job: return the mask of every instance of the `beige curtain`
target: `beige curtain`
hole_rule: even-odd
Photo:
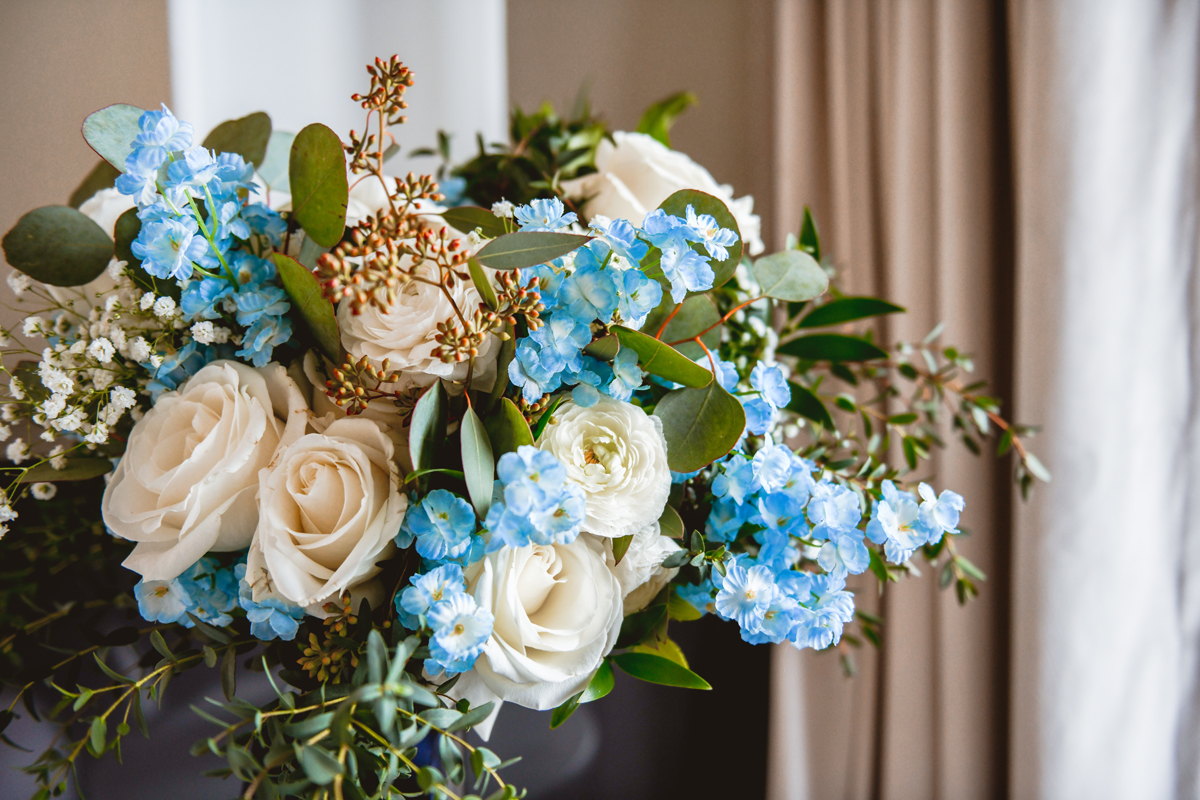
[[[885,322],[885,336],[916,341],[944,322],[943,340],[973,353],[979,371],[1019,417],[1037,415],[1038,392],[1014,398],[1014,360],[1019,334],[1036,337],[1038,328],[1022,315],[1041,294],[1023,279],[1034,255],[1016,233],[1045,198],[1017,195],[1021,173],[1041,168],[1036,138],[1045,134],[1036,108],[1041,91],[1035,62],[1045,54],[1038,35],[1048,6],[988,0],[896,0],[779,0],[776,5],[775,48],[776,229],[795,229],[804,204],[810,205],[822,229],[824,247],[842,269],[843,288],[852,293],[875,293],[908,307],[909,314]],[[860,605],[876,607],[886,622],[883,647],[856,652],[859,676],[848,681],[830,656],[778,648],[774,661],[770,790],[771,798],[948,798],[1023,797],[1036,793],[1035,674],[1029,673],[1037,587],[1013,583],[1015,558],[1027,557],[1015,537],[1014,504],[1008,465],[954,446],[936,460],[937,482],[968,497],[961,550],[989,575],[979,599],[960,609],[951,592],[939,591],[934,574],[890,586],[879,598],[873,578],[857,585]],[[1034,346],[1021,351],[1024,381],[1047,368]]]

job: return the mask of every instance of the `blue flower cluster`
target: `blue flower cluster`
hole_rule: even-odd
[[[147,111],[139,118],[139,129],[126,162],[126,172],[117,179],[118,190],[135,198],[142,229],[130,248],[142,262],[142,267],[155,278],[186,282],[180,308],[189,320],[214,319],[231,314],[245,330],[237,355],[260,367],[270,362],[274,348],[291,338],[291,323],[285,316],[290,307],[271,263],[240,248],[254,235],[278,247],[286,227],[279,215],[261,203],[247,203],[244,198],[254,191],[253,167],[236,153],[216,153],[192,144],[193,126],[179,121],[164,105],[161,111]],[[197,271],[204,276],[200,281],[189,281]]]
[[[839,642],[845,624],[851,622],[855,613],[852,593],[844,590],[844,577],[791,570],[775,573],[765,565],[742,566],[740,556],[724,575],[714,574],[717,591],[714,605],[718,617],[738,622],[744,640],[752,644],[790,642],[799,648],[823,649]]]
[[[147,621],[159,623],[178,623],[189,629],[195,624],[188,614],[215,626],[226,626],[233,620],[229,614],[238,604],[238,578],[232,569],[221,568],[216,560],[208,557],[201,559],[177,578],[167,581],[139,581],[134,590],[140,613]]]
[[[875,504],[873,516],[866,528],[867,537],[877,544],[883,544],[888,561],[899,564],[907,561],[917,549],[927,544],[938,544],[946,533],[956,533],[960,515],[965,505],[964,499],[954,491],[944,490],[939,498],[926,483],[919,484],[918,491],[922,501],[919,506],[910,493],[899,491],[891,481],[883,481],[883,498]]]
[[[294,640],[299,628],[299,622],[305,614],[305,608],[290,605],[280,599],[266,598],[259,602],[254,602],[251,585],[245,579],[246,563],[237,563],[234,568],[234,574],[239,582],[239,604],[246,612],[247,619],[251,624],[251,634],[260,640],[269,641],[277,638],[287,641]]]
[[[783,370],[778,364],[759,361],[751,371],[750,380],[752,393],[739,393],[739,375],[735,366],[730,362],[716,358],[715,362],[717,382],[728,392],[738,395],[746,414],[746,430],[755,435],[768,434],[772,429],[780,409],[786,407],[791,399],[791,390]],[[707,358],[702,358],[696,362],[706,367],[711,366]]]
[[[411,630],[420,630],[422,616],[432,632],[429,641],[430,656],[424,666],[432,674],[443,672],[453,674],[470,670],[491,636],[494,618],[491,612],[478,606],[474,598],[467,593],[462,568],[455,564],[446,564],[411,579],[410,585],[395,597],[395,606],[403,625]]]
[[[422,558],[432,562],[441,562],[460,559],[469,564],[482,555],[482,538],[475,536],[476,516],[470,504],[462,498],[446,490],[437,489],[431,491],[406,512],[400,533],[394,538],[399,548],[406,549],[416,542],[416,550]]]
[[[567,256],[524,271],[523,279],[536,278],[544,306],[543,325],[518,342],[516,355],[509,367],[509,379],[521,389],[526,402],[533,402],[563,386],[572,386],[575,404],[590,408],[602,394],[627,402],[644,378],[634,353],[622,350],[610,365],[581,352],[593,340],[593,323],[607,325],[615,321],[636,329],[642,326],[653,309],[662,301],[663,287],[641,269],[652,244],[663,253],[658,265],[670,283],[672,298],[679,303],[688,292],[711,288],[715,277],[708,259],[692,248],[691,243],[702,243],[712,258],[727,258],[727,247],[737,241],[736,233],[720,227],[710,215],[697,215],[689,205],[687,221],[658,210],[648,215],[641,230],[626,221],[595,217],[590,224],[596,238]],[[514,211],[521,230],[555,231],[568,226],[576,220],[557,199],[537,200]]]
[[[521,547],[533,544],[563,544],[572,542],[579,534],[586,517],[586,501],[582,488],[567,479],[566,467],[552,454],[529,445],[521,445],[516,452],[503,454],[497,463],[497,476],[492,504],[483,525],[488,531],[487,552],[493,552],[503,547]]]

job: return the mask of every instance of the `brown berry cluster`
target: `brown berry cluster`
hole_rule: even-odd
[[[307,646],[302,647],[302,655],[298,660],[299,665],[313,677],[323,682],[339,683],[345,674],[359,665],[358,654],[341,643],[349,639],[358,620],[358,615],[354,612],[349,591],[344,591],[340,597],[341,605],[333,602],[325,603],[324,610],[331,615],[324,620],[325,630],[323,639],[319,639],[316,634],[310,632]]]
[[[401,112],[408,107],[403,97],[405,91],[413,85],[413,73],[394,54],[387,62],[377,57],[374,64],[366,66],[371,79],[370,91],[365,95],[355,93],[352,97],[367,113],[366,131],[363,135],[350,131],[350,144],[345,147],[353,173],[374,172],[381,168],[390,148],[394,147],[394,138],[386,130],[390,125],[403,124],[407,119]],[[377,116],[377,133],[371,133],[371,115]],[[385,139],[391,139],[393,145],[384,145]]]
[[[444,362],[460,362],[478,355],[478,350],[488,335],[494,335],[504,341],[512,337],[508,331],[516,324],[518,315],[524,317],[530,330],[535,330],[541,325],[540,312],[545,309],[538,292],[536,277],[523,286],[519,281],[516,271],[501,271],[496,273],[500,286],[496,294],[496,308],[491,310],[483,304],[460,325],[459,320],[451,319],[438,324],[435,339],[439,346],[433,352]]]

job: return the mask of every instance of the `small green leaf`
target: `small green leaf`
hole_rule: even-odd
[[[552,730],[559,727],[569,719],[577,709],[583,693],[582,691],[570,697],[559,706],[554,709],[552,713],[550,726]]]
[[[489,437],[474,409],[468,406],[464,414],[461,427],[461,452],[464,476],[471,502],[479,519],[485,519],[490,507],[495,471],[495,463]]]
[[[461,206],[447,210],[441,214],[447,225],[464,234],[468,234],[478,228],[484,236],[491,238],[503,236],[506,232],[504,221],[489,210],[483,208],[468,206]]]
[[[801,229],[798,241],[799,248],[810,254],[814,259],[821,260],[821,251],[818,233],[815,222],[808,206],[805,206]]]
[[[487,702],[470,710],[445,728],[446,732],[454,732],[476,726],[485,720],[492,712],[495,706],[493,702]]]
[[[271,191],[290,192],[289,169],[290,150],[295,138],[295,133],[280,131],[273,131],[269,138],[264,160],[258,167],[258,174]]]
[[[246,162],[251,163],[257,168],[264,163],[272,130],[271,119],[267,113],[259,111],[238,119],[225,121],[212,130],[204,140],[201,146],[218,152],[235,153],[241,155]]]
[[[107,729],[105,717],[100,716],[96,716],[92,721],[90,728],[89,743],[94,754],[101,754],[104,750],[106,739]]]
[[[634,536],[630,534],[625,536],[614,538],[612,542],[613,555],[616,564],[619,564],[626,554]]]
[[[232,643],[232,638],[223,630],[205,622],[191,612],[187,612],[187,616],[191,619],[196,629],[220,644],[225,645]]]
[[[485,412],[493,409],[498,399],[503,395],[509,384],[509,366],[514,358],[517,344],[513,326],[508,324],[505,328],[509,338],[502,341],[496,361],[496,377],[492,388],[489,392],[484,408]]]
[[[463,715],[454,708],[432,708],[421,712],[419,716],[422,720],[428,723],[437,729],[444,730],[458,720]]]
[[[777,348],[778,353],[795,356],[812,361],[820,361],[851,362],[884,359],[888,357],[887,352],[871,343],[859,338],[838,334],[813,334],[786,342]]]
[[[660,531],[661,535],[677,539],[682,539],[685,533],[684,524],[678,512],[675,508],[668,504],[664,508],[663,512],[659,519]]]
[[[715,380],[703,388],[686,388],[670,392],[659,401],[653,413],[662,421],[667,447],[668,465],[675,472],[694,472],[728,453],[741,437],[745,427],[745,412],[740,402],[720,386]]]
[[[415,405],[409,430],[409,441],[410,455],[415,469],[431,469],[435,453],[441,446],[446,436],[447,420],[447,405],[445,391],[439,380],[423,393]]]
[[[310,332],[320,351],[328,358],[336,363],[340,361],[340,337],[333,305],[322,295],[320,283],[311,271],[285,254],[276,253],[271,256],[278,271],[281,282],[295,309]]]
[[[1051,474],[1047,468],[1031,453],[1027,453],[1024,459],[1024,463],[1029,472],[1043,482],[1051,482]]]
[[[131,702],[135,724],[137,728],[144,738],[149,739],[150,737],[148,728],[141,705],[140,691],[134,691],[131,696]]]
[[[552,401],[532,427],[531,432],[535,442],[539,440],[545,429],[553,418],[554,413],[563,401],[564,397],[560,395]]]
[[[614,674],[610,663],[606,658],[597,670],[580,698],[579,703],[586,703],[601,699],[611,693],[615,683]]]
[[[112,462],[106,458],[88,457],[68,458],[63,469],[55,470],[48,462],[36,465],[23,474],[20,478],[21,483],[71,481],[86,480],[104,475],[112,470]]]
[[[230,646],[224,652],[221,664],[221,684],[223,693],[226,699],[232,701],[236,692],[236,647]]]
[[[573,251],[590,241],[589,237],[582,235],[540,231],[536,232],[518,232],[501,235],[484,246],[477,254],[477,259],[484,265],[497,270],[509,270],[526,268],[543,264]]]
[[[473,284],[487,308],[494,311],[498,305],[495,292],[482,266],[475,257],[471,257],[468,262],[469,271]]]
[[[732,230],[738,237],[738,241],[728,249],[728,258],[720,261],[712,260],[711,265],[715,275],[713,288],[721,287],[732,278],[743,252],[744,243],[740,229],[724,202],[714,196],[694,190],[688,189],[676,192],[666,199],[659,207],[671,215],[686,219],[686,208],[691,205],[697,215],[712,215],[721,227]],[[702,254],[706,260],[710,257],[700,244],[693,244],[693,248]]]
[[[318,785],[325,786],[333,782],[337,776],[343,774],[344,768],[331,753],[315,745],[303,746],[298,743],[294,743],[300,764],[309,780]]]
[[[904,313],[904,308],[880,299],[871,297],[846,297],[833,300],[809,312],[799,323],[800,328],[826,327],[856,320],[895,313]]]
[[[918,417],[916,413],[909,412],[890,416],[887,420],[888,424],[895,425],[907,425],[917,421]]]
[[[94,658],[101,671],[110,678],[122,684],[127,684],[134,683],[133,679],[116,672],[103,662],[98,653],[93,653]]]
[[[611,657],[617,666],[635,678],[656,684],[703,690],[711,690],[711,685],[693,672],[666,658],[646,653],[628,652]]]
[[[638,133],[648,134],[668,148],[670,148],[669,131],[678,116],[690,107],[698,103],[698,98],[692,92],[684,91],[670,95],[666,98],[651,105],[643,114],[636,129]]]
[[[583,348],[584,353],[605,362],[612,362],[620,351],[620,344],[616,335],[610,333],[590,343]]]
[[[2,249],[9,265],[36,280],[56,286],[80,286],[98,277],[107,266],[113,255],[114,244],[105,231],[95,222],[77,210],[68,206],[45,206],[26,213],[2,239]]]
[[[655,628],[667,617],[667,607],[661,604],[652,606],[624,618],[615,647],[618,649],[631,647],[640,643],[652,635]]]
[[[800,250],[785,250],[757,259],[753,265],[753,272],[765,296],[790,302],[805,302],[821,295],[828,289],[828,276],[812,256]]]
[[[612,326],[611,330],[616,336],[622,348],[633,350],[638,356],[638,363],[644,371],[692,388],[701,388],[713,383],[712,372],[697,364],[674,348],[655,338],[623,326]]]
[[[878,551],[874,548],[868,547],[870,571],[874,574],[881,583],[886,583],[888,580],[888,574],[887,569]]]
[[[917,467],[918,459],[916,445],[916,441],[910,436],[904,436],[902,442],[902,447],[906,461],[910,470],[915,470]]]
[[[345,158],[342,144],[336,133],[322,124],[315,123],[307,126],[297,134],[292,144],[289,160],[289,177],[292,196],[292,216],[303,228],[309,237],[324,247],[332,247],[343,237],[348,197],[348,186]]]
[[[159,654],[170,661],[175,661],[176,657],[166,643],[160,631],[155,630],[151,632],[150,639],[152,645]]]
[[[108,106],[90,114],[83,123],[82,130],[85,141],[94,151],[119,171],[124,172],[126,160],[132,150],[132,144],[135,138],[140,132],[138,121],[144,110],[127,104],[116,104]]]
[[[68,203],[70,207],[78,209],[82,204],[94,196],[97,192],[113,186],[121,171],[110,164],[105,160],[101,159],[71,195]]]
[[[670,619],[681,621],[689,621],[700,619],[702,615],[700,611],[687,601],[680,597],[672,590],[668,600],[668,614]]]
[[[815,422],[819,423],[828,429],[834,428],[832,419],[824,404],[810,389],[794,382],[790,382],[791,400],[787,405],[787,409]]]
[[[969,575],[981,581],[986,581],[987,577],[985,573],[964,556],[959,555],[954,558],[960,568]]]
[[[502,398],[497,406],[483,421],[483,425],[487,432],[494,457],[498,459],[503,454],[516,451],[520,445],[534,445],[534,439],[527,421],[510,398]]]

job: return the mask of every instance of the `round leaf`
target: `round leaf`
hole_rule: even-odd
[[[737,222],[723,201],[712,195],[695,190],[688,189],[676,192],[666,199],[659,207],[671,215],[686,219],[686,209],[690,204],[698,215],[706,214],[714,217],[720,226],[731,230],[738,235],[738,241],[728,249],[728,257],[720,261],[712,260],[711,265],[715,274],[713,288],[720,287],[732,277],[741,258],[744,245]],[[699,244],[693,244],[693,248],[709,259],[707,251]]]
[[[344,232],[349,190],[343,146],[336,133],[324,125],[315,122],[301,130],[296,136],[292,144],[289,161],[290,187],[292,191],[292,215],[312,240],[324,247],[332,247],[341,239]]]
[[[238,153],[247,162],[259,167],[264,162],[272,129],[270,117],[264,112],[259,111],[238,119],[225,121],[212,130],[202,143],[204,147],[219,152]]]
[[[712,373],[694,362],[672,347],[659,340],[647,335],[622,326],[612,326],[611,330],[616,336],[622,348],[631,349],[637,353],[640,366],[645,371],[663,378],[691,387],[703,387],[712,383]]]
[[[289,166],[290,150],[296,136],[293,132],[273,131],[269,137],[264,160],[258,167],[258,174],[270,189],[283,192],[290,192],[290,184],[288,170]]]
[[[668,464],[673,471],[686,473],[698,470],[729,452],[741,437],[745,427],[745,412],[740,402],[714,381],[705,387],[681,389],[669,392],[657,405],[653,413],[662,421],[667,445]]]
[[[88,116],[83,123],[82,132],[87,144],[99,155],[121,172],[125,172],[125,163],[128,156],[132,151],[132,143],[140,131],[138,121],[144,110],[128,104],[115,104],[101,109]]]
[[[98,277],[107,266],[113,255],[113,242],[99,225],[77,210],[68,206],[47,206],[27,212],[3,238],[2,247],[9,265],[38,281],[57,286],[80,286]]]
[[[492,240],[479,251],[476,257],[483,265],[499,270],[521,269],[540,265],[573,251],[589,241],[589,237],[583,235],[539,231],[535,232],[518,232],[502,235]]]
[[[321,352],[336,363],[340,360],[340,338],[333,304],[322,295],[320,284],[313,273],[290,257],[276,252],[272,257],[278,271],[280,280],[294,307],[313,336],[316,343]]]
[[[812,256],[800,250],[785,250],[756,260],[753,266],[754,275],[765,296],[790,302],[805,302],[823,294],[828,289],[828,276]]]

